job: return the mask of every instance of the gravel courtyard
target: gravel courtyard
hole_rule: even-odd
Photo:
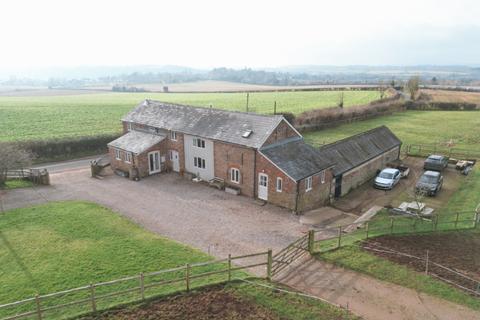
[[[146,228],[164,236],[192,246],[222,259],[230,253],[234,255],[246,254],[271,248],[276,252],[308,231],[308,227],[299,223],[298,217],[286,210],[270,205],[260,206],[251,198],[231,195],[205,185],[199,185],[174,174],[162,174],[150,177],[137,182],[112,175],[107,176],[102,180],[90,178],[90,169],[78,169],[51,174],[51,186],[11,190],[0,194],[1,203],[4,210],[19,207],[24,207],[49,201],[66,200],[86,200],[95,202],[111,208]]]

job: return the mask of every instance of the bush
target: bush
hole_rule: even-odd
[[[64,160],[82,156],[98,154],[107,152],[107,144],[118,137],[118,133],[111,135],[105,135],[82,137],[61,139],[57,140],[45,140],[21,142],[17,144],[24,149],[27,150],[36,155],[37,159],[37,162],[41,162],[53,160]]]

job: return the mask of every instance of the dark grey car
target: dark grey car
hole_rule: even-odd
[[[449,158],[444,156],[438,155],[431,155],[425,160],[424,165],[424,169],[427,170],[439,171],[443,171],[448,165]]]
[[[434,196],[441,190],[443,183],[443,177],[440,172],[434,171],[425,171],[417,182],[415,189],[416,193],[422,193],[429,196]]]

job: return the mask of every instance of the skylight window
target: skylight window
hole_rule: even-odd
[[[243,138],[247,138],[254,132],[251,130],[246,130],[242,135]]]

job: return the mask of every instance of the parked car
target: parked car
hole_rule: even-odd
[[[438,171],[443,171],[448,165],[449,158],[444,156],[438,155],[431,155],[425,160],[424,164],[424,168],[425,170]]]
[[[392,168],[386,168],[381,171],[377,176],[374,181],[374,187],[380,189],[387,190],[391,190],[400,180],[402,176],[400,170]]]
[[[443,177],[441,173],[437,171],[425,171],[419,179],[416,184],[415,191],[418,193],[422,193],[429,196],[434,196],[441,190],[443,183]]]

